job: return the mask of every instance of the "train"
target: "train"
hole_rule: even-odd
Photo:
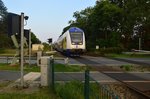
[[[60,36],[56,42],[54,42],[53,47],[54,49],[68,56],[79,56],[85,52],[86,50],[86,48],[85,35],[83,30],[77,27],[70,27],[64,34],[60,35]]]

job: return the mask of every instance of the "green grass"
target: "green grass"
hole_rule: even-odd
[[[20,65],[18,64],[19,65],[15,65],[11,66],[10,64],[6,64],[0,63],[0,70],[5,70],[16,71],[20,71]],[[24,71],[27,72],[39,72],[40,71],[40,67],[36,66],[37,65],[32,65],[30,66],[26,64],[24,66]]]
[[[59,64],[55,64],[54,66],[55,72],[79,72],[84,70],[84,67],[76,65],[69,65]]]
[[[83,67],[76,65],[68,65],[60,64],[56,64],[54,65],[55,71],[56,72],[77,72],[82,71],[85,69]],[[11,66],[10,64],[6,64],[0,63],[0,70],[7,70],[16,71],[20,71],[20,65],[19,64],[17,65]],[[29,66],[28,64],[25,64],[24,67],[24,71],[27,72],[40,72],[40,67],[36,66],[37,65],[33,65]]]
[[[64,83],[56,83],[55,88],[56,94],[62,98],[63,99],[84,99],[84,83],[83,83],[79,81],[70,81],[72,82]],[[95,83],[90,83],[89,90],[90,90],[89,92],[89,96],[90,98],[88,99],[99,99],[100,97],[100,88],[99,84]]]
[[[52,90],[47,87],[43,88],[39,88],[39,90],[35,92],[31,92],[30,89],[28,93],[22,92],[24,91],[17,89],[19,90],[12,91],[8,93],[9,92],[4,92],[0,94],[0,99],[62,99],[58,97]]]
[[[133,66],[131,65],[123,65],[119,68],[121,68],[126,71],[132,71],[133,70]]]
[[[1,89],[7,86],[11,83],[13,82],[11,81],[1,81],[0,84],[0,89]]]
[[[104,56],[108,57],[119,58],[150,58],[150,54],[137,54],[131,53],[133,54],[107,54]]]
[[[56,94],[62,98],[63,99],[84,99],[84,90],[83,83],[82,83],[78,81],[71,81],[73,82],[69,82],[64,84],[63,83],[59,84],[57,83],[55,88]]]
[[[11,66],[8,64],[6,64],[0,63],[0,70],[7,70],[18,71],[19,69],[19,65]]]
[[[16,49],[0,49],[0,56],[14,56],[16,52]]]

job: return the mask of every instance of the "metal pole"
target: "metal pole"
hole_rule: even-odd
[[[24,13],[21,13],[21,42],[20,40],[21,44],[21,85],[23,88],[24,84],[24,80],[23,76],[24,76],[23,70],[24,64]]]
[[[89,99],[89,86],[90,88],[89,83],[89,70],[85,70],[85,76],[84,89],[84,99]]]
[[[139,38],[139,50],[141,50],[141,38]]]
[[[55,90],[55,84],[54,79],[55,81],[54,76],[54,59],[52,58],[50,58],[51,69],[52,73],[51,71],[52,75],[51,73],[52,79],[52,89]]]
[[[29,67],[31,64],[31,29],[29,29]]]

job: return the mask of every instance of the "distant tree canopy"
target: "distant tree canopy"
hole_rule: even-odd
[[[13,45],[11,40],[10,39],[7,35],[7,9],[2,1],[3,0],[0,0],[0,48],[9,48],[13,46],[11,45]]]
[[[7,9],[2,1],[0,0],[0,22],[2,23],[6,17],[7,13]]]
[[[41,42],[32,31],[31,34],[31,38],[32,44],[40,44]]]
[[[73,26],[76,26],[84,30],[86,37],[87,44],[87,48],[95,48],[96,45],[98,45],[102,48],[103,47],[119,47],[127,49],[138,48],[138,38],[141,37],[142,39],[142,48],[145,49],[150,50],[150,4],[150,0],[99,0],[94,7],[89,7],[83,10],[74,12],[73,17],[76,19],[74,20],[69,21],[69,26],[65,27],[62,33],[62,34],[69,28]]]
[[[0,33],[5,33],[6,31],[6,19],[7,13],[7,9],[2,1],[0,0]]]

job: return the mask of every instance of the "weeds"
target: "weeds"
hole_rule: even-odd
[[[131,65],[122,65],[120,68],[126,71],[129,71],[133,70],[133,66]]]

